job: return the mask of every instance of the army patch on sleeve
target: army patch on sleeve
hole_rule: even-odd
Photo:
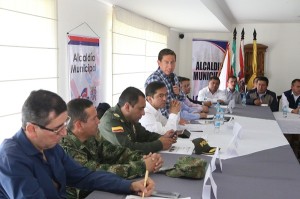
[[[117,127],[112,127],[112,132],[115,133],[120,133],[124,132],[124,130],[122,126],[115,126]]]

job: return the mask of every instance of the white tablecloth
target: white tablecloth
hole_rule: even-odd
[[[225,122],[221,127],[219,133],[214,133],[214,128],[213,124],[191,124],[187,125],[187,129],[191,129],[191,136],[189,140],[186,140],[187,144],[185,145],[191,145],[187,143],[198,137],[206,139],[210,146],[219,147],[220,149],[221,159],[226,159],[246,155],[260,151],[278,147],[278,146],[289,145],[283,134],[278,124],[275,120],[270,120],[253,118],[238,116],[234,116],[234,121],[239,123],[242,127],[241,136],[239,140],[238,139],[237,153],[236,155],[228,154],[227,151],[230,142],[233,136],[233,129],[232,124]],[[203,132],[193,132],[193,129],[203,130]],[[182,141],[179,142],[182,143]]]

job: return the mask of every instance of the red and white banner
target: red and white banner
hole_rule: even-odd
[[[191,80],[192,86],[192,92],[191,96],[193,99],[197,99],[199,90],[200,90],[208,85],[208,81],[211,76],[218,76],[218,73],[222,66],[224,59],[226,48],[228,41],[203,40],[199,39],[193,39],[192,48],[192,82]]]
[[[88,37],[82,36],[68,35],[69,40],[68,45],[68,64],[70,77],[71,99],[78,98],[83,98],[91,100],[96,107],[100,101],[100,38]]]

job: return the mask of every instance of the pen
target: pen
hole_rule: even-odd
[[[148,178],[149,172],[150,171],[146,170],[144,182],[144,187],[146,187],[147,180]],[[144,199],[144,190],[142,194],[142,199]]]

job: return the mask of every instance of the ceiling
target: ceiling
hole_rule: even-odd
[[[111,5],[116,5],[130,11],[165,25],[176,31],[181,32],[232,32],[233,24],[258,23],[300,23],[300,0],[98,0]]]

